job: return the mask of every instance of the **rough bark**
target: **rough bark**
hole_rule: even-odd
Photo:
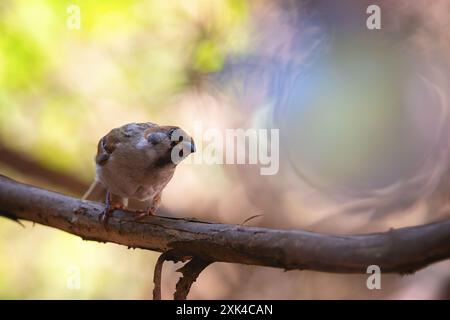
[[[226,224],[211,223],[185,219],[156,216],[149,217],[136,221],[132,212],[116,210],[113,214],[106,229],[99,221],[99,216],[104,208],[104,204],[81,200],[35,187],[16,182],[5,177],[0,177],[0,215],[12,218],[31,221],[66,231],[84,239],[105,242],[111,242],[127,246],[163,252],[173,250],[193,259],[196,257],[208,262],[225,262],[281,268],[286,270],[303,269],[339,273],[366,273],[368,265],[378,265],[384,273],[411,273],[430,264],[450,257],[450,221],[446,221],[414,227],[403,228],[380,233],[357,235],[328,235],[299,230],[281,230]]]

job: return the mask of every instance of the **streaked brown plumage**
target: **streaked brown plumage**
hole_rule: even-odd
[[[195,150],[195,145],[191,137],[178,127],[174,126],[161,126],[148,122],[146,123],[131,123],[112,130],[99,141],[95,158],[96,166],[96,179],[83,198],[91,200],[97,200],[101,194],[106,192],[106,208],[101,220],[106,222],[108,217],[115,208],[125,208],[130,198],[149,203],[145,214],[154,214],[160,204],[162,191],[172,177],[177,164]]]

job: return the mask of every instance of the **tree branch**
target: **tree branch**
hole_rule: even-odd
[[[450,257],[450,221],[393,230],[387,232],[362,235],[327,235],[298,230],[277,230],[236,225],[201,222],[192,220],[153,216],[136,221],[132,212],[116,210],[109,220],[109,225],[106,230],[98,218],[105,206],[100,203],[84,201],[35,187],[16,182],[5,177],[0,177],[0,214],[10,217],[31,221],[60,229],[79,236],[84,239],[121,244],[127,246],[163,252],[174,250],[192,259],[196,257],[208,262],[225,262],[281,268],[286,270],[303,269],[339,273],[365,273],[369,265],[378,265],[384,273],[411,273],[430,264]]]

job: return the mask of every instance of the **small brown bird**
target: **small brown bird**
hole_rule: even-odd
[[[195,145],[191,137],[183,130],[175,126],[161,126],[148,122],[146,123],[131,123],[112,130],[99,141],[97,154],[95,158],[96,166],[96,178],[82,199],[95,200],[106,195],[106,207],[101,216],[101,221],[106,224],[109,217],[114,210],[118,208],[122,209],[127,207],[129,198],[147,202],[147,209],[139,212],[139,217],[146,215],[154,215],[160,203],[162,191],[173,176],[177,164],[191,153],[195,152]]]

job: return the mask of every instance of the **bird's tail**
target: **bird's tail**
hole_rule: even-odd
[[[96,180],[94,180],[94,181],[90,186],[88,190],[85,193],[82,198],[84,200],[90,200],[95,201],[104,200],[106,193],[107,190]]]

